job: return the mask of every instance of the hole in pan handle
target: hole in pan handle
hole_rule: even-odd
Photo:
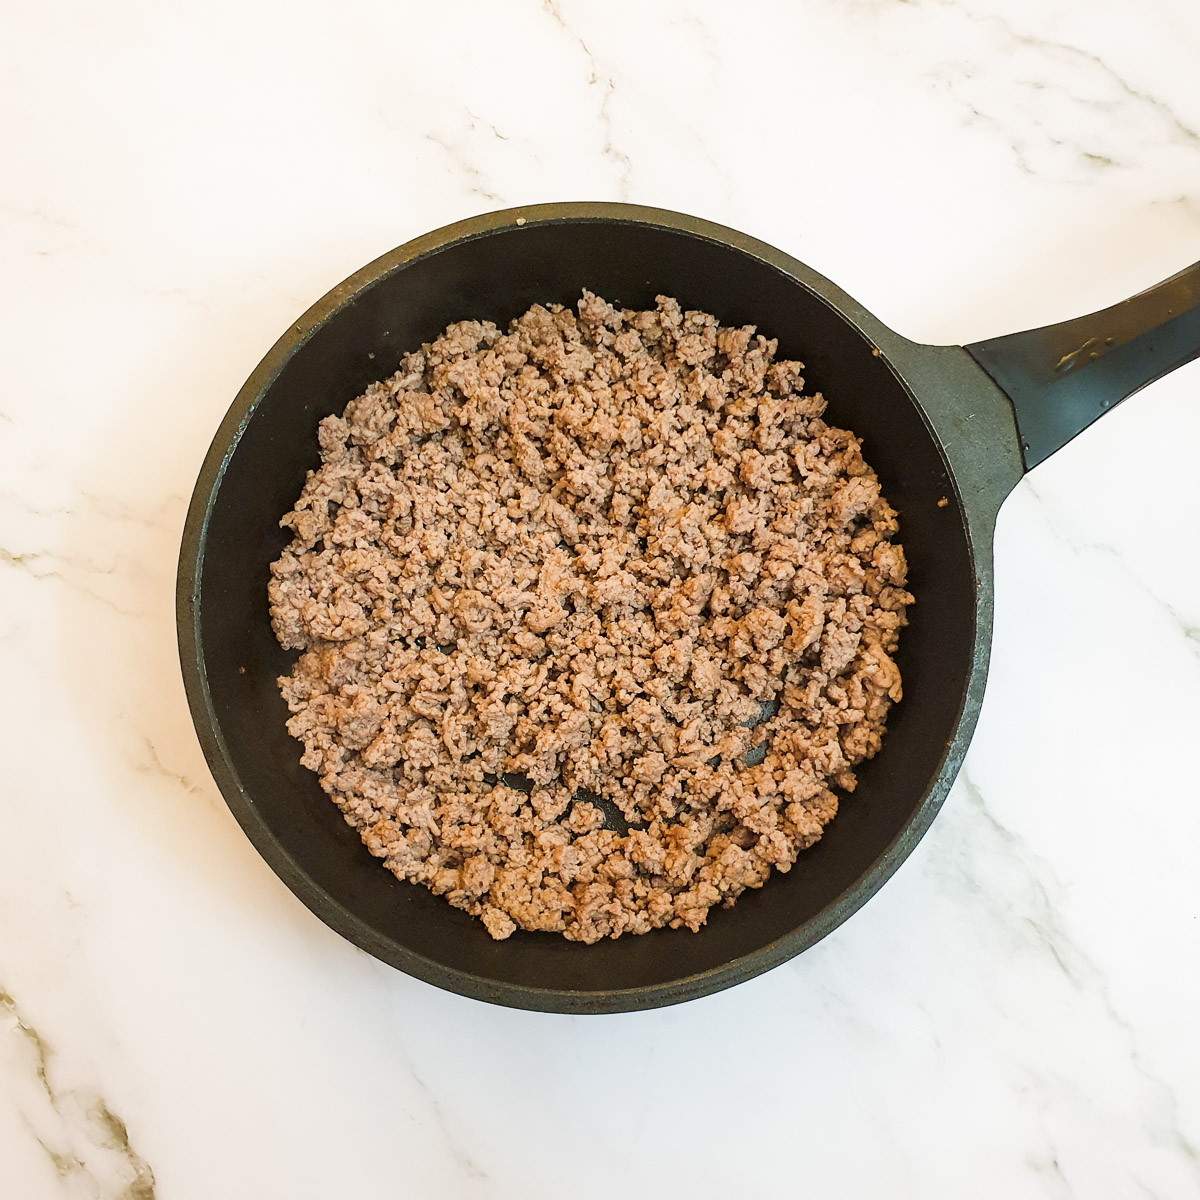
[[[1124,399],[1178,367],[1200,356],[1200,263],[1195,263],[1172,277],[1112,307],[1073,320],[975,343],[964,347],[1012,400],[1026,469],[1032,469]]]

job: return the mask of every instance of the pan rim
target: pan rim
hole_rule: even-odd
[[[407,948],[380,933],[309,876],[277,838],[241,780],[212,701],[200,633],[200,589],[210,520],[227,469],[251,420],[283,367],[321,327],[360,295],[412,263],[477,238],[547,224],[578,222],[657,227],[737,250],[782,273],[828,307],[876,347],[919,415],[944,463],[964,529],[971,528],[953,462],[925,408],[891,360],[907,348],[929,350],[901,338],[816,271],[769,244],[722,225],[669,210],[612,202],[560,202],[500,210],[456,222],[415,238],[374,259],[321,296],[274,342],[239,390],[216,431],[198,473],[185,520],[177,572],[176,617],[180,662],[189,710],[205,759],[225,802],[259,855],[296,897],[325,924],[363,950],[414,977],[469,998],[532,1011],[585,1014],[605,1014],[658,1008],[713,994],[774,968],[816,944],[860,909],[896,871],[930,827],[953,783],[975,725],[986,667],[990,623],[980,622],[981,574],[973,538],[965,539],[977,585],[969,668],[947,746],[911,816],[888,845],[837,897],[786,935],[717,966],[669,981],[626,988],[565,989],[510,983],[449,966]],[[959,347],[938,348],[965,354]]]

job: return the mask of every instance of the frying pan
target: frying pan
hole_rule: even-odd
[[[280,338],[238,393],[204,461],[186,519],[177,582],[177,631],[188,700],[203,751],[227,804],[265,861],[320,919],[365,950],[411,975],[467,996],[514,1007],[581,1014],[647,1009],[705,995],[752,977],[802,952],[847,919],[888,879],[925,833],[952,785],[975,726],[984,688],[993,616],[992,543],[996,512],[1019,478],[1129,394],[1200,353],[1200,263],[1119,305],[1077,320],[962,347],[916,345],[888,328],[828,280],[779,250],[727,228],[677,213],[621,204],[571,203],[508,210],[466,220],[414,240],[371,263],[322,298]],[[292,666],[270,630],[266,596],[268,568],[290,536],[277,525],[318,463],[317,423],[394,369],[399,357],[461,318],[489,318],[502,326],[536,302],[573,303],[585,287],[624,306],[648,307],[661,292],[716,315],[726,325],[754,324],[779,340],[781,357],[802,359],[808,387],[825,392],[830,422],[855,430],[900,518],[916,602],[898,654],[906,696],[892,714],[882,753],[859,769],[859,787],[815,846],[803,852],[794,869],[712,914],[701,933],[665,930],[587,946],[524,930],[496,943],[478,922],[420,887],[398,881],[371,856],[300,761],[275,680]]]

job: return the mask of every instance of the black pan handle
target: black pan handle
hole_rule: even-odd
[[[1074,320],[975,343],[964,347],[1013,402],[1026,470],[1039,464],[1116,404],[1176,368],[1200,356],[1200,263],[1196,263],[1161,283],[1107,309]]]

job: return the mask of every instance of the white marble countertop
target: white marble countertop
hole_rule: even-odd
[[[172,583],[186,499],[217,422],[260,355],[305,306],[370,258],[426,230],[489,208],[554,199],[629,199],[711,217],[778,245],[813,265],[910,338],[957,343],[1077,315],[1126,296],[1200,258],[1200,7],[1180,0],[798,0],[792,3],[289,3],[5,5],[0,119],[0,647],[4,777],[0,789],[0,1194],[13,1200],[377,1196],[525,1197],[812,1195],[822,1197],[1200,1197],[1200,797],[1194,748],[1200,716],[1200,362],[1151,386],[1035,471],[1005,504],[996,539],[997,621],[991,680],[968,766],[929,836],[879,895],[832,936],[792,963],[728,992],[671,1010],[577,1019],[503,1010],[440,992],[373,961],[318,923],[256,856],[211,783],[186,711],[175,651]]]

